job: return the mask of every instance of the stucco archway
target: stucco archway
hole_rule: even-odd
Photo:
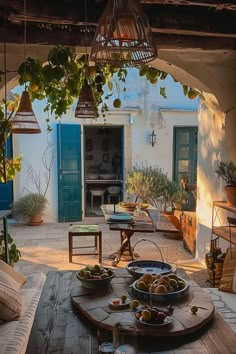
[[[197,89],[201,94],[202,99],[199,106],[199,137],[198,172],[198,193],[197,214],[198,218],[197,235],[197,257],[203,260],[206,250],[209,245],[210,239],[212,200],[220,200],[224,197],[223,190],[221,183],[214,174],[214,170],[217,159],[231,159],[236,161],[236,144],[235,133],[236,129],[235,106],[236,81],[235,76],[235,59],[236,55],[234,51],[226,50],[209,50],[186,48],[179,48],[159,48],[158,57],[151,65],[170,74],[182,83]],[[16,69],[22,61],[23,47],[20,45],[8,44],[8,56],[10,59],[7,69],[14,72],[8,74],[8,89],[17,85]],[[27,55],[33,57],[37,56],[41,61],[46,61],[49,46],[37,46],[37,53],[35,45],[29,45],[27,49]],[[76,52],[79,50],[74,48]]]

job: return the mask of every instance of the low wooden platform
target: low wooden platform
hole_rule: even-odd
[[[71,353],[86,354],[99,354],[99,345],[97,337],[97,328],[72,306],[70,298],[71,289],[76,287],[79,283],[75,275],[76,271],[51,271],[48,274],[38,306],[27,347],[26,354],[67,354]],[[198,354],[228,354],[235,353],[236,343],[236,337],[233,331],[217,313],[210,321],[197,332],[193,334],[188,334],[181,336],[174,336],[170,338],[163,335],[154,340],[149,337],[140,337],[139,345],[141,354],[148,354],[154,351],[159,352],[170,350],[166,353],[173,354],[181,354],[185,353]],[[96,305],[96,297],[91,302]],[[107,339],[112,340],[111,335]],[[103,330],[104,334],[107,331]]]
[[[116,270],[116,276],[112,281],[111,287],[99,290],[87,289],[80,284],[72,289],[71,294],[71,300],[74,306],[92,323],[99,328],[112,331],[115,324],[120,321],[124,320],[135,324],[134,313],[130,308],[120,309],[119,310],[111,308],[108,303],[110,299],[127,293],[129,286],[134,280],[126,270]],[[174,320],[170,325],[166,326],[152,327],[138,323],[137,330],[138,335],[145,336],[172,336],[183,336],[187,334],[194,333],[198,331],[210,321],[214,313],[214,305],[208,293],[204,292],[195,282],[189,281],[190,286],[188,295],[182,300],[172,304],[174,309],[173,316]],[[199,307],[197,314],[191,313],[191,307],[194,305]],[[157,303],[156,305],[160,308],[164,306]]]

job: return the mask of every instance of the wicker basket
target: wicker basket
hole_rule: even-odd
[[[219,246],[219,238],[217,238],[211,240],[211,245],[210,252],[208,252],[205,256],[205,260],[207,268],[209,280],[212,287],[218,287],[222,276],[223,271],[224,257],[224,253],[223,255]]]

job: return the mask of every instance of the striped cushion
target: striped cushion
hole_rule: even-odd
[[[12,320],[17,317],[21,314],[22,306],[22,301],[19,288],[19,284],[12,278],[7,274],[4,272],[0,270],[0,320],[4,321],[8,321]]]
[[[0,261],[0,270],[6,273],[11,277],[18,283],[19,283],[19,287],[20,287],[25,283],[26,279],[24,275],[18,272],[13,268],[1,260]]]
[[[23,300],[23,309],[20,317],[12,321],[5,322],[0,325],[0,354],[24,354],[26,350],[27,344],[34,319],[34,317],[37,306],[42,290],[46,276],[42,273],[33,273],[27,277],[27,281],[20,290],[21,295]]]

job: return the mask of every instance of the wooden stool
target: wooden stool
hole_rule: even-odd
[[[99,263],[103,262],[102,261],[102,233],[99,229],[98,225],[75,225],[71,224],[69,228],[68,238],[69,244],[69,262],[72,263],[72,258],[73,256],[82,255],[99,255]],[[94,244],[90,246],[87,246],[73,247],[73,237],[75,237],[76,236],[82,237],[85,236],[93,236],[94,238]],[[75,249],[79,249],[82,248],[95,248],[94,252],[86,253],[73,253],[74,248]]]

